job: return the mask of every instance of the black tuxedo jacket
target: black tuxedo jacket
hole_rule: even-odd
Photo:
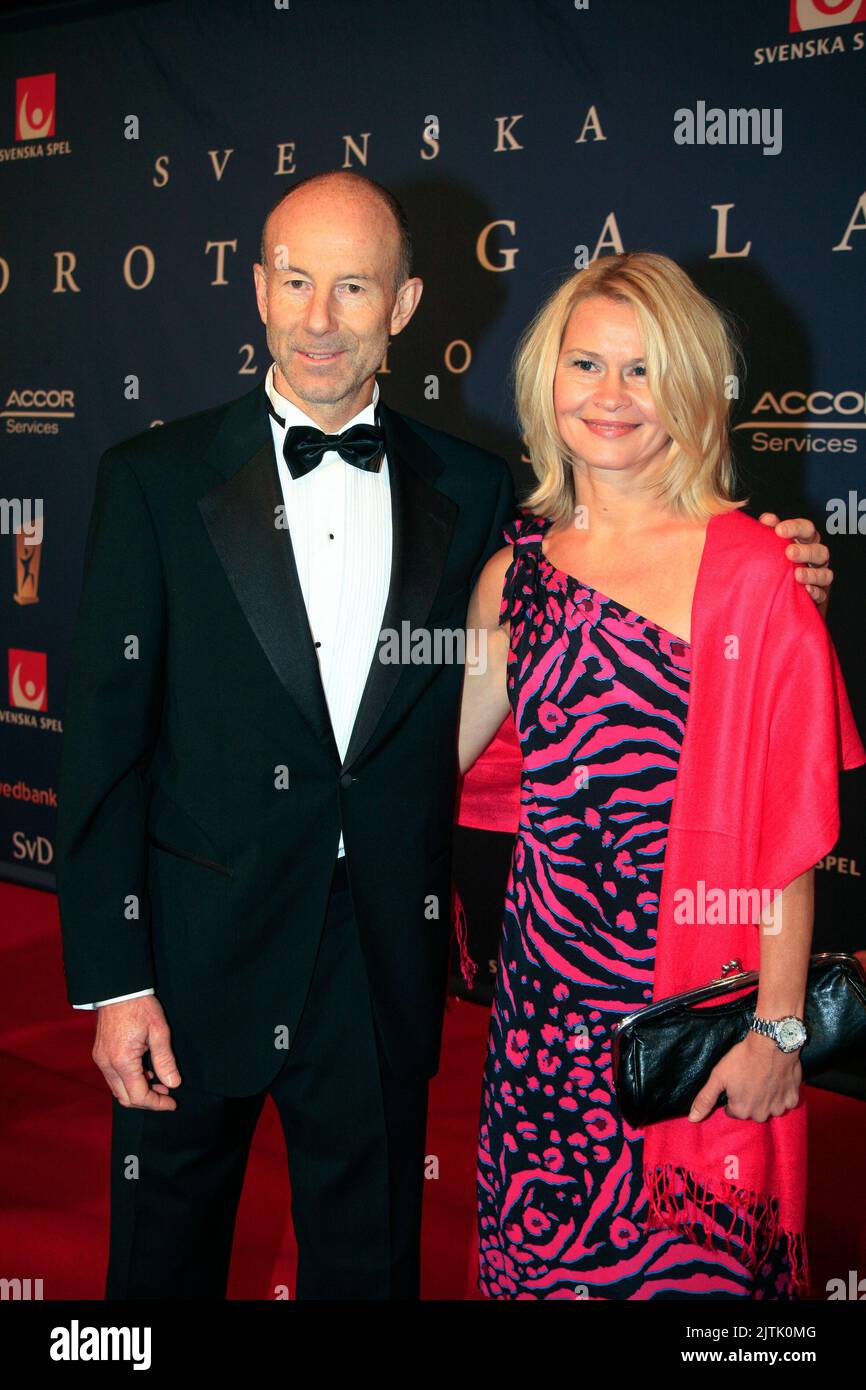
[[[431,1076],[438,1066],[450,926],[451,841],[457,767],[456,730],[463,663],[392,663],[373,658],[345,761],[341,761],[333,735],[287,527],[274,524],[282,500],[263,383],[236,401],[139,434],[102,455],[86,544],[84,580],[72,649],[59,782],[57,877],[68,997],[77,1004],[153,987],[166,1013],[181,1074],[194,1085],[232,1096],[264,1089],[285,1059],[310,980],[341,829],[373,1006],[391,1066],[402,1076]],[[503,459],[391,410],[380,402],[390,474],[393,529],[392,576],[382,629],[461,629],[472,586],[514,509],[513,484]]]

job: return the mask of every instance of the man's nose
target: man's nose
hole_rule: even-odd
[[[306,327],[311,333],[324,334],[331,330],[334,326],[333,305],[329,295],[326,290],[316,290],[310,298],[304,321]]]

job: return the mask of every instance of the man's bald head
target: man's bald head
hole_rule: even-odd
[[[411,273],[411,244],[403,210],[390,192],[362,176],[343,170],[302,180],[280,199],[268,215],[262,235],[262,261],[252,266],[257,304],[275,366],[274,386],[326,432],[335,433],[370,400],[390,342],[411,320],[423,292],[423,281]]]
[[[394,292],[412,275],[413,247],[411,233],[405,210],[395,195],[382,185],[363,175],[347,170],[335,170],[308,176],[298,182],[286,193],[280,195],[269,210],[262,228],[260,248],[260,261],[266,272],[271,268],[267,259],[268,247],[268,227],[275,212],[304,191],[335,192],[353,201],[367,200],[385,210],[393,224],[395,244]]]

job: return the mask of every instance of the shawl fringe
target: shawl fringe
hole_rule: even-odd
[[[453,901],[452,906],[452,915],[455,933],[459,949],[460,968],[462,976],[468,990],[472,991],[478,967],[470,955],[468,949],[468,930],[466,916],[462,901],[456,887],[452,884]]]
[[[809,1288],[808,1257],[804,1231],[781,1227],[776,1198],[748,1190],[729,1180],[702,1179],[691,1170],[678,1165],[667,1164],[645,1169],[644,1178],[649,1200],[646,1230],[671,1229],[686,1235],[695,1243],[706,1248],[720,1248],[740,1259],[755,1276],[779,1240],[784,1241],[785,1257],[799,1298],[807,1299]],[[741,1223],[744,1235],[734,1237],[735,1230]]]

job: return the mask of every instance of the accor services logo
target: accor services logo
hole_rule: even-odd
[[[735,425],[735,432],[751,433],[751,447],[754,452],[784,453],[790,455],[809,453],[833,453],[856,454],[860,444],[866,441],[866,392],[859,389],[828,390],[795,388],[776,392],[765,389],[751,407],[750,417]]]
[[[59,433],[60,422],[75,419],[75,405],[74,390],[64,387],[12,387],[7,394],[0,417],[5,423],[5,433],[20,435],[55,435]]]

